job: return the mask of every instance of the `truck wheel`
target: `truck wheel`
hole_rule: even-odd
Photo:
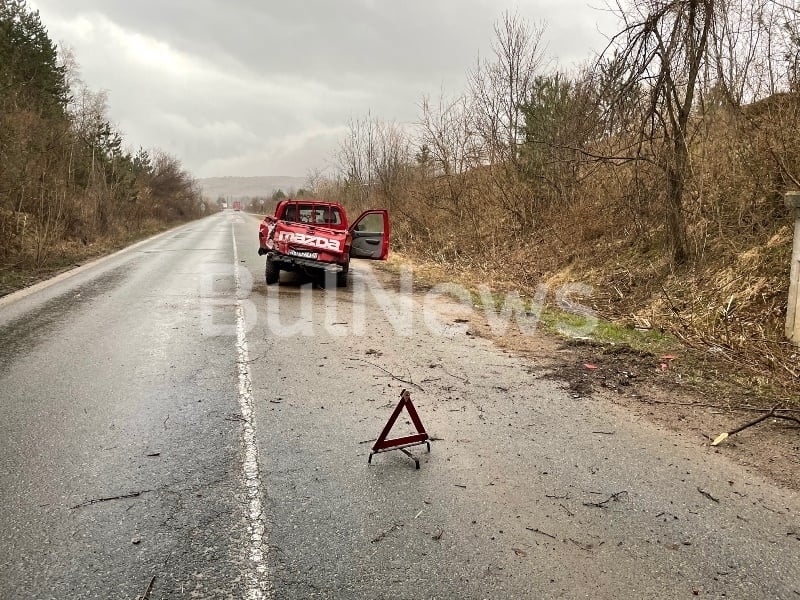
[[[280,270],[275,262],[272,261],[268,258],[266,262],[265,274],[266,284],[269,285],[276,284],[279,280]]]
[[[337,287],[347,287],[348,283],[349,264],[345,264],[342,271],[337,272],[336,279]]]

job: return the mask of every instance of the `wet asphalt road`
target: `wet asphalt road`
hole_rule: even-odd
[[[263,259],[256,255],[257,220],[228,212],[182,227],[37,289],[0,302],[0,598],[138,598],[153,580],[149,598],[800,598],[800,503],[796,494],[773,486],[716,455],[597,401],[574,399],[560,384],[452,323],[448,306],[419,294],[404,298],[380,285],[362,263],[354,273],[349,290],[329,293],[291,275],[267,289],[263,281]],[[399,452],[381,454],[367,466],[368,442],[378,434],[404,387],[410,390],[433,441],[431,454],[417,448],[421,470]],[[433,314],[447,327],[434,336]]]

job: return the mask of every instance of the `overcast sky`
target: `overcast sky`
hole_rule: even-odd
[[[176,155],[195,176],[307,175],[312,168],[327,168],[350,119],[364,117],[369,110],[378,118],[400,122],[416,122],[422,94],[457,93],[465,88],[466,75],[479,54],[486,55],[493,39],[493,25],[508,9],[532,23],[545,21],[548,55],[564,67],[575,65],[603,48],[616,23],[601,0],[523,0],[515,3],[502,0],[226,0],[29,0],[29,5],[38,8],[52,38],[74,50],[83,80],[94,90],[108,90],[110,119],[121,130],[129,147],[157,147]]]

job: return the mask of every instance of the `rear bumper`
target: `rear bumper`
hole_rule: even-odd
[[[278,263],[279,267],[283,269],[301,268],[321,270],[328,272],[337,273],[344,270],[344,266],[337,263],[320,262],[315,260],[281,254],[273,252],[267,252],[267,260],[271,262]]]

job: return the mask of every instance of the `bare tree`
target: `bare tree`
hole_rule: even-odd
[[[543,63],[543,46],[541,40],[545,28],[543,24],[530,25],[517,15],[506,12],[495,26],[495,39],[492,46],[493,56],[489,59],[479,59],[474,71],[470,75],[470,90],[476,118],[475,125],[488,147],[488,158],[491,163],[510,160],[514,163],[518,157],[518,148],[523,137],[524,120],[522,108],[526,102],[535,77],[539,73]]]
[[[408,136],[402,127],[396,123],[381,121],[369,115],[363,119],[351,121],[347,137],[341,142],[337,158],[338,170],[350,197],[362,205],[372,195],[378,195],[386,207],[391,208],[399,196],[406,172],[412,161]]]
[[[680,264],[689,259],[683,210],[684,191],[689,171],[689,140],[691,133],[690,123],[698,89],[698,81],[709,60],[709,39],[715,20],[716,0],[632,0],[627,6],[617,4],[625,28],[612,39],[612,45],[617,51],[616,60],[622,67],[616,97],[629,102],[632,90],[637,96],[642,110],[633,134],[638,138],[639,157],[657,164],[664,171],[666,180],[666,228],[674,262]]]
[[[376,121],[369,113],[365,118],[350,121],[347,137],[343,139],[340,145],[336,160],[338,169],[342,175],[346,186],[354,200],[361,204],[367,201],[374,178],[373,166],[376,149]]]
[[[312,197],[319,197],[321,186],[325,180],[325,176],[323,170],[319,168],[311,168],[307,171],[305,185],[306,188]]]
[[[372,169],[374,173],[377,186],[387,208],[393,209],[400,200],[404,186],[408,178],[408,173],[412,160],[408,136],[401,126],[392,122],[378,122],[376,126],[377,151],[374,153]]]
[[[442,95],[434,105],[429,97],[424,97],[421,105],[422,113],[419,125],[421,130],[420,137],[421,144],[427,148],[436,174],[447,176],[461,175],[480,163],[483,155],[480,142],[476,134],[475,120],[476,116],[466,96],[460,96],[451,100]]]

